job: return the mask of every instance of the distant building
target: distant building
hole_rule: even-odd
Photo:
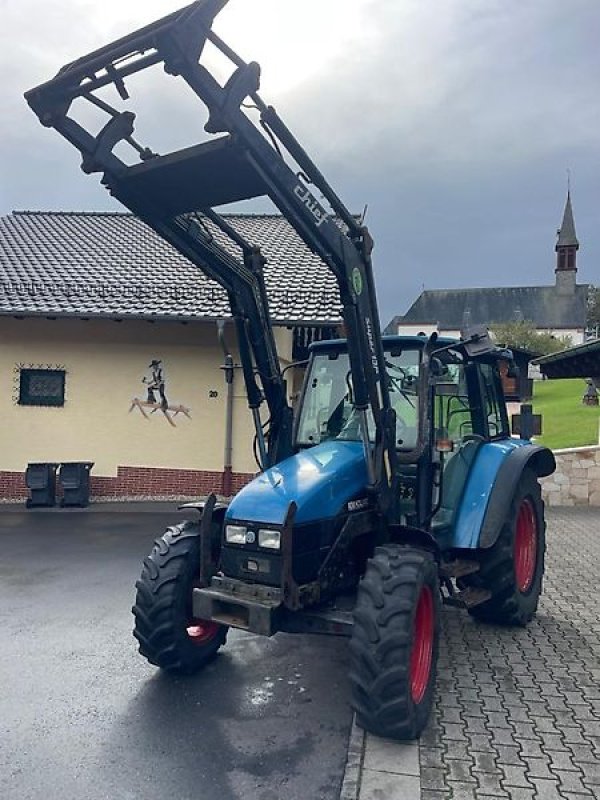
[[[458,336],[464,324],[483,324],[490,325],[520,320],[532,321],[540,332],[548,332],[558,337],[570,336],[573,346],[582,343],[585,339],[587,297],[590,287],[586,284],[577,284],[577,253],[579,245],[575,229],[570,193],[568,193],[562,222],[555,248],[557,255],[554,286],[497,287],[423,291],[404,316],[395,316],[385,329],[386,333],[413,335],[420,332],[430,334],[436,331],[451,336]]]

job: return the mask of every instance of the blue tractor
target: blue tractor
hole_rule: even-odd
[[[55,78],[25,94],[43,125],[54,128],[82,153],[84,172],[101,174],[107,190],[227,291],[235,324],[248,401],[256,429],[255,448],[261,473],[228,503],[217,502],[215,495],[196,505],[200,518],[168,529],[145,560],[133,610],[140,651],[152,664],[175,673],[196,673],[224,646],[230,626],[270,637],[280,630],[349,636],[352,700],[360,724],[376,734],[401,739],[418,738],[426,725],[434,694],[442,602],[464,607],[479,621],[524,626],[536,612],[544,572],[545,522],[538,478],[552,473],[556,465],[551,451],[510,435],[498,363],[512,359],[509,351],[496,347],[484,329],[467,330],[458,341],[430,336],[381,336],[371,260],[373,242],[366,227],[350,213],[272,107],[259,96],[260,68],[255,62],[246,63],[213,32],[211,23],[228,0],[199,0],[188,7],[64,67]],[[269,197],[305,242],[333,272],[339,288],[346,338],[312,344],[298,408],[291,408],[275,345],[263,275],[264,258],[256,242],[247,242],[214,208],[260,195]],[[204,142],[161,156],[135,140],[135,114],[110,106],[105,89],[113,85],[123,102],[129,98],[126,79],[156,63],[185,81],[209,110]],[[108,115],[108,121],[95,136],[69,114],[73,102],[84,100]],[[229,79],[220,83],[202,61],[207,41],[232,63]],[[131,165],[113,151],[129,146],[140,162]]]

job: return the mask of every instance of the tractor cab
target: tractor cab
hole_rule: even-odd
[[[386,336],[383,341],[391,405],[395,413],[395,442],[399,463],[398,500],[401,519],[404,525],[429,530],[450,544],[467,481],[482,446],[486,443],[510,440],[510,433],[497,361],[510,359],[510,352],[493,346],[489,339],[487,348],[474,355],[470,354],[462,340],[437,339],[433,345],[426,336],[405,337]],[[353,406],[353,388],[347,345],[344,340],[318,342],[311,346],[310,358],[295,424],[294,443],[298,451],[327,442],[361,442],[357,416]],[[369,415],[370,445],[375,446],[375,423]]]

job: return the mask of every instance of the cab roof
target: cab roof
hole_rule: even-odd
[[[429,340],[429,336],[410,336],[388,335],[382,337],[383,345],[385,350],[395,349],[393,348],[416,349],[423,348]],[[343,352],[347,350],[347,339],[336,339],[334,340],[325,340],[312,343],[309,348],[309,352],[316,353],[323,351],[332,352]],[[458,339],[446,337],[440,337],[436,340],[436,344],[441,347],[451,345],[459,341]]]

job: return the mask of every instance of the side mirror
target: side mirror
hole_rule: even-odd
[[[487,327],[483,325],[477,325],[461,330],[461,343],[469,357],[473,358],[488,353],[494,352],[496,348],[495,344],[491,338]]]

